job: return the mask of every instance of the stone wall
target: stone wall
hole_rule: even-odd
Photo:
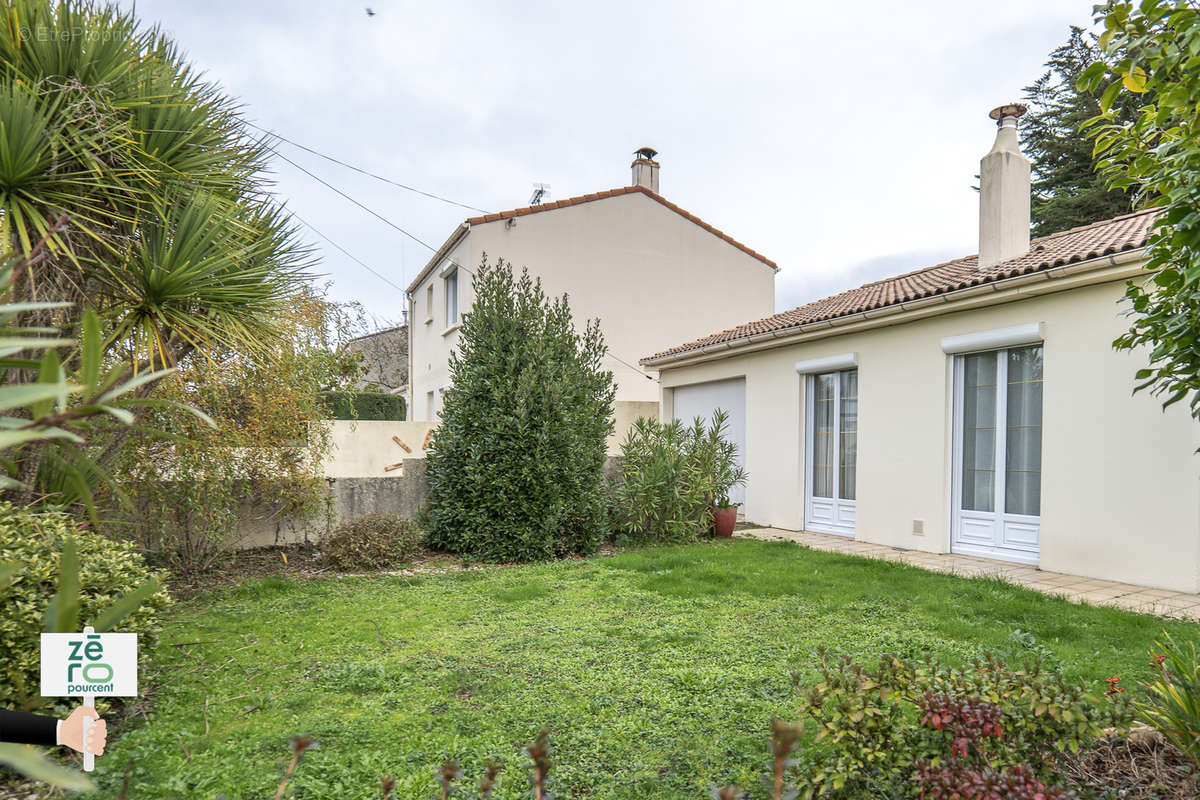
[[[328,486],[327,510],[317,519],[305,521],[283,518],[248,505],[243,510],[234,538],[234,546],[242,549],[296,543],[316,543],[342,521],[377,512],[394,512],[409,518],[415,517],[426,501],[425,452],[434,423],[367,420],[327,420],[332,447],[320,466]],[[633,422],[640,416],[658,417],[658,403],[617,401],[614,405],[614,430],[607,440],[606,478],[613,481],[619,478],[620,444]]]
[[[327,513],[315,520],[303,522],[257,513],[250,507],[245,508],[236,536],[235,547],[242,549],[298,543],[316,544],[342,521],[377,512],[393,512],[407,518],[414,518],[426,501],[428,491],[423,457],[405,460],[403,470],[395,470],[387,476],[341,477],[327,478],[329,500]],[[611,484],[619,480],[621,457],[608,456],[605,467],[605,477]]]

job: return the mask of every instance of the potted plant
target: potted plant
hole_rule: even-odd
[[[731,537],[735,528],[739,503],[731,503],[726,494],[718,499],[713,509],[714,529],[717,536],[727,538]]]
[[[735,444],[726,437],[728,413],[718,408],[714,413],[711,427],[706,431],[700,449],[707,474],[711,482],[709,486],[713,500],[712,512],[714,532],[721,537],[731,537],[736,523],[738,503],[730,503],[729,492],[734,486],[745,485],[747,474],[737,463],[737,449]]]

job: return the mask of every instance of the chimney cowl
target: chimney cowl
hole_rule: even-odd
[[[997,121],[997,127],[1004,126],[1005,122],[1011,118],[1013,127],[1016,123],[1016,119],[1023,115],[1027,112],[1027,107],[1019,103],[1010,103],[998,107],[989,112],[989,117]]]
[[[998,130],[992,149],[981,159],[980,174],[979,268],[984,269],[1025,254],[1030,248],[1031,194],[1031,173],[1029,161],[1021,154],[1016,120],[1027,111],[1024,105],[1013,103],[996,107],[988,116],[997,121]]]
[[[642,186],[657,194],[659,190],[659,173],[660,165],[655,159],[657,155],[657,151],[650,147],[642,147],[634,152],[635,158],[631,165],[632,171],[632,186]]]

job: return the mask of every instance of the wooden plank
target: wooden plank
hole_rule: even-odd
[[[392,435],[392,440],[398,445],[406,452],[411,453],[412,451],[410,447],[396,435]]]
[[[399,462],[394,464],[386,466],[384,469],[385,472],[389,472],[394,470],[403,468],[403,462]]]

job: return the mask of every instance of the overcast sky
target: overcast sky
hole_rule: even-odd
[[[980,159],[995,138],[987,111],[1020,95],[1073,24],[1090,25],[1092,0],[939,0],[832,2],[497,2],[142,0],[136,6],[142,20],[161,23],[202,70],[242,101],[248,119],[295,141],[397,181],[491,212],[528,204],[533,182],[549,183],[551,200],[628,185],[633,149],[646,144],[660,151],[662,195],[780,264],[775,303],[779,311],[869,281],[977,251],[977,195],[971,189]],[[276,160],[277,193],[293,212],[398,286],[406,287],[431,252],[284,162]],[[471,212],[377,182],[285,144],[280,152],[435,248]],[[404,294],[307,231],[320,253],[335,299],[361,301],[380,326],[400,320]]]

